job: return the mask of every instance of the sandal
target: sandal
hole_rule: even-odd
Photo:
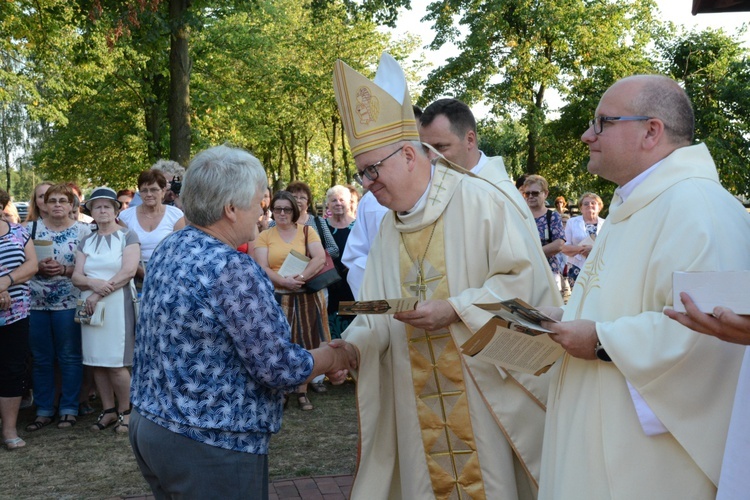
[[[28,424],[25,428],[27,432],[34,432],[39,430],[53,423],[54,419],[55,418],[38,416],[33,423]]]
[[[97,421],[91,428],[92,431],[99,431],[103,430],[112,425],[116,423],[118,419],[116,418],[107,422],[104,425],[102,422],[107,414],[116,414],[116,408],[115,407],[103,410],[98,417]]]
[[[307,397],[307,392],[297,393],[298,404],[301,411],[309,411],[314,409],[313,405]]]
[[[131,415],[131,410],[129,409],[123,412],[118,413],[118,424],[114,427],[114,431],[118,433],[128,433],[129,420],[127,424],[124,420],[124,417]]]
[[[66,414],[61,417],[57,425],[57,429],[68,429],[73,427],[77,422],[75,416],[70,414]]]
[[[4,444],[8,450],[14,450],[26,446],[26,442],[20,437],[9,439],[5,439]]]
[[[327,388],[322,380],[319,382],[312,382],[310,385],[311,389],[316,393],[323,393],[327,392]]]

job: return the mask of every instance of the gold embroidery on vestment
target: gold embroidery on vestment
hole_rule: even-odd
[[[427,331],[406,325],[417,410],[428,469],[436,498],[443,499],[484,498],[484,486],[471,423],[460,354],[448,330]],[[449,293],[445,267],[443,219],[439,218],[434,224],[414,233],[402,233],[402,250],[400,254],[400,269],[403,296],[419,296],[421,300],[448,299]]]

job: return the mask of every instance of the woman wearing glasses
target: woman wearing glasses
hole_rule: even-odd
[[[565,237],[566,243],[561,250],[568,258],[569,267],[568,272],[568,282],[572,288],[592,248],[594,242],[605,220],[597,216],[603,207],[602,199],[596,193],[588,192],[582,195],[579,201],[578,206],[582,215],[570,219],[565,228]]]
[[[167,236],[173,232],[183,228],[186,224],[182,211],[174,206],[161,204],[168,184],[166,178],[160,170],[152,169],[141,172],[138,178],[138,186],[142,203],[135,207],[128,208],[120,213],[119,218],[128,228],[136,233],[141,244],[142,260],[147,263],[156,246]]]
[[[333,237],[324,220],[317,216],[315,210],[315,206],[310,187],[306,183],[299,181],[293,181],[287,186],[286,191],[292,194],[299,210],[299,218],[297,223],[314,228],[320,238],[322,245],[332,258],[335,259],[339,256],[339,249]],[[268,228],[275,226],[275,221],[269,221]]]
[[[25,428],[30,432],[36,431],[52,423],[57,409],[60,417],[57,428],[68,428],[74,426],[79,410],[79,394],[83,373],[80,326],[74,322],[75,310],[80,293],[71,280],[75,265],[76,248],[80,242],[91,233],[90,225],[73,219],[69,217],[75,198],[73,190],[67,184],[58,184],[48,188],[44,195],[45,217],[29,224],[28,228],[40,250],[39,255],[38,271],[30,281],[31,301],[29,340],[34,360],[32,372],[35,401],[37,406],[36,419]],[[55,368],[57,364],[60,374],[61,392],[59,403],[55,405]],[[45,247],[42,242],[49,242]]]
[[[255,260],[266,272],[274,285],[276,298],[285,314],[291,328],[292,341],[307,349],[313,349],[319,347],[321,340],[330,341],[325,298],[323,291],[308,293],[304,287],[306,281],[322,269],[325,264],[325,254],[317,232],[299,222],[300,211],[294,196],[288,190],[275,193],[271,203],[271,210],[276,224],[259,235],[255,243]],[[292,249],[303,255],[308,255],[312,258],[301,273],[291,276],[283,276],[278,272]],[[299,386],[296,394],[300,409],[304,411],[312,410],[313,406],[307,396],[307,384]]]

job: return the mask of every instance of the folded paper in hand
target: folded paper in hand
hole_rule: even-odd
[[[86,313],[85,302],[84,298],[77,301],[77,306],[75,312],[74,321],[80,324],[84,324],[92,326],[102,326],[104,318],[104,303],[100,301],[96,304],[94,312],[91,316]]]
[[[564,352],[563,348],[548,336],[549,331],[541,327],[540,321],[556,321],[519,299],[511,299],[504,302],[474,305],[490,312],[494,315],[483,327],[461,346],[463,354],[512,370],[535,375],[539,375],[547,371]]]
[[[750,314],[750,271],[723,271],[719,272],[673,272],[673,307],[676,312],[686,312],[679,296],[680,292],[687,293],[701,312],[711,314],[716,306],[721,306],[729,308],[737,314]]]
[[[302,273],[311,259],[308,257],[294,250],[292,250],[287,256],[278,272],[282,277],[291,277],[296,276]]]
[[[37,261],[41,261],[48,258],[54,258],[54,249],[52,241],[42,240],[33,240],[37,257]]]
[[[386,299],[367,301],[343,301],[339,303],[338,315],[344,315],[373,314],[394,314],[405,311],[414,310],[418,303],[418,297],[407,297],[409,298],[391,299]]]

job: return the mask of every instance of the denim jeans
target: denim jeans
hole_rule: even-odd
[[[33,356],[33,374],[34,397],[37,407],[37,416],[52,417],[55,413],[54,403],[56,391],[55,376],[55,361],[59,367],[61,378],[61,394],[59,404],[59,415],[78,415],[79,395],[83,369],[80,325],[74,322],[75,309],[57,311],[32,310],[30,316],[29,341]]]

